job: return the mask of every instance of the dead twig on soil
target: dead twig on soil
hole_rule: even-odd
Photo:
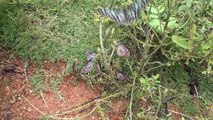
[[[63,113],[58,113],[54,115],[51,115],[55,117],[56,117],[64,115],[77,111],[84,109],[94,104],[100,103],[102,101],[107,99],[116,97],[122,94],[123,94],[123,90],[122,92],[116,93],[109,96],[103,97],[104,98],[98,97],[97,97],[93,99],[83,103],[82,104],[71,108],[70,110],[62,112]]]
[[[40,94],[45,105],[45,107],[48,107],[46,100],[44,98],[43,92],[41,90]]]
[[[194,119],[193,118],[182,113],[181,113],[171,110],[168,109],[168,111],[182,116],[183,117],[184,117],[190,120],[196,120]]]
[[[27,98],[22,95],[22,96],[34,109],[43,115],[45,115],[47,114],[41,111],[30,102]]]

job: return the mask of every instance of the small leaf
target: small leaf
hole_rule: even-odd
[[[186,0],[186,5],[189,9],[191,7],[192,3],[193,0]]]
[[[175,44],[176,42],[176,45],[185,49],[192,49],[192,45],[189,43],[188,39],[180,36],[173,35],[172,38],[172,40]]]
[[[162,26],[164,25],[162,25],[160,20],[158,19],[154,19],[150,22],[149,23],[152,27],[157,29],[159,32],[163,32],[163,27]]]
[[[150,9],[151,13],[156,14],[158,14],[158,10],[156,8],[152,7],[151,6],[151,11]]]
[[[159,78],[159,74],[155,75],[154,74],[153,79],[156,80]]]
[[[177,21],[175,17],[170,17],[169,19],[168,28],[173,29],[174,29],[178,26]]]

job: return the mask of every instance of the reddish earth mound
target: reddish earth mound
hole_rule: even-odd
[[[33,64],[29,64],[25,70],[23,60],[17,59],[10,62],[6,61],[1,67],[0,82],[0,118],[7,120],[19,120],[40,119],[43,117],[48,116],[53,119],[68,118],[81,117],[86,120],[96,120],[101,119],[97,113],[92,111],[98,106],[100,97],[100,92],[91,88],[85,81],[79,80],[76,85],[72,85],[76,78],[72,75],[65,76],[64,72],[66,68],[66,63],[62,61],[56,63],[52,63],[46,60],[44,67],[41,71],[46,77],[42,78],[44,88],[42,92],[36,92],[30,81],[32,76],[35,75],[38,69],[37,65]],[[125,114],[127,102],[124,98],[123,100],[115,101],[113,104],[113,109],[106,114],[109,118],[115,120],[122,119]],[[61,82],[57,91],[50,88],[49,83],[52,78],[62,78],[62,82]]]

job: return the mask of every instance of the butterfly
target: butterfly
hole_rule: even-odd
[[[92,51],[88,51],[86,52],[87,62],[86,63],[81,70],[81,71],[82,74],[86,74],[92,71],[93,69],[93,65],[96,55],[96,53]]]
[[[129,76],[121,72],[118,72],[116,75],[118,80],[128,80],[129,78]]]
[[[130,56],[130,52],[128,48],[124,45],[120,43],[118,43],[117,46],[117,52],[118,56],[125,57],[129,57]]]
[[[100,9],[98,10],[101,15],[104,16],[108,17],[118,23],[122,25],[126,25],[135,20],[139,18],[141,10],[141,9],[145,8],[145,7],[149,0],[137,0],[125,8],[123,9],[119,9],[104,7],[100,7]]]
[[[86,66],[83,66],[82,70],[81,68],[81,73],[84,74],[86,74],[92,71],[93,69],[93,61],[91,59],[90,61],[86,61],[88,62],[84,65]]]
[[[87,61],[94,61],[96,57],[96,53],[92,51],[87,51],[86,53]]]

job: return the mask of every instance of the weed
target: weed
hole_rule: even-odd
[[[192,72],[188,71],[184,66],[188,66],[193,71],[197,71],[189,64],[193,63],[197,64],[205,59],[209,66],[205,66],[207,74],[211,74],[210,66],[211,62],[209,56],[212,52],[212,49],[208,46],[213,46],[205,43],[213,40],[206,34],[202,34],[201,28],[207,28],[211,26],[210,24],[198,25],[199,20],[193,17],[199,14],[201,17],[207,17],[210,13],[206,13],[207,16],[200,14],[201,11],[194,10],[195,6],[202,3],[197,3],[192,1],[188,2],[184,1],[182,2],[166,0],[168,1],[155,1],[160,6],[150,5],[149,14],[150,15],[144,14],[142,19],[132,25],[123,27],[117,27],[105,26],[101,22],[105,20],[100,20],[100,47],[97,59],[102,67],[101,71],[103,72],[98,82],[106,87],[103,91],[110,90],[125,90],[129,91],[130,104],[128,109],[129,119],[133,119],[137,110],[138,110],[135,106],[133,101],[138,101],[137,99],[147,95],[157,99],[153,99],[153,104],[156,106],[154,110],[156,119],[162,103],[163,98],[174,94],[185,99],[182,104],[185,109],[185,113],[195,116],[195,114],[200,112],[192,101],[190,101],[189,88],[188,86],[191,81],[196,81],[196,75],[192,75]],[[117,49],[112,42],[119,43],[117,42],[128,43],[131,53],[131,58],[127,58],[116,56],[115,50]],[[129,73],[130,81],[123,81],[122,85],[116,77],[117,71],[121,71],[125,73]],[[159,74],[159,78],[163,80],[160,86],[158,80],[152,77],[155,74]],[[174,91],[162,94],[161,87],[165,85],[162,90],[173,89]],[[180,18],[190,20],[191,22],[184,23]],[[184,9],[185,12],[177,13],[178,9]],[[91,77],[95,81],[97,82],[97,78]],[[206,52],[202,47],[209,49]],[[204,13],[206,8],[201,8]],[[164,71],[158,71],[164,68]],[[207,19],[207,23],[211,23]],[[206,5],[206,2],[201,4]],[[200,46],[201,43],[205,46]],[[104,41],[108,39],[108,42]],[[133,111],[133,105],[135,109]],[[147,77],[140,77],[145,76]]]
[[[41,74],[38,73],[34,75],[31,79],[32,84],[35,89],[36,92],[42,92],[43,88],[42,82],[42,78]]]
[[[60,80],[56,79],[54,79],[50,81],[50,84],[51,88],[55,91],[59,90]]]

